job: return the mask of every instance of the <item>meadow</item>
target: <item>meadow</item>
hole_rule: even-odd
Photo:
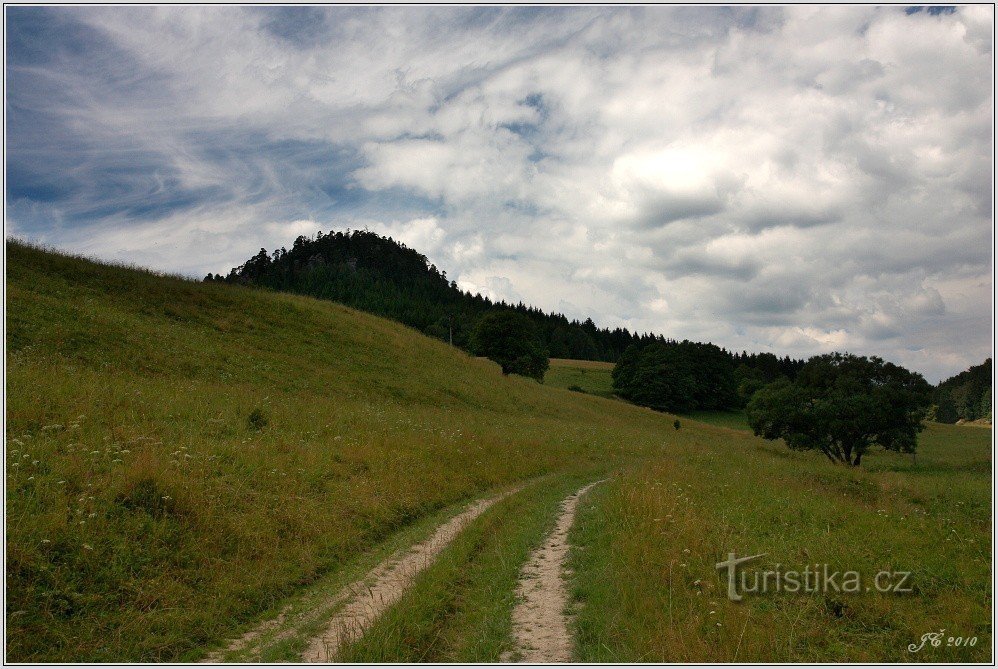
[[[550,367],[544,378],[544,384],[556,388],[570,389],[606,398],[614,398],[612,377],[613,363],[596,361],[563,359],[551,358]],[[744,430],[750,430],[745,413],[739,410],[704,410],[681,415],[681,417],[721,427]]]
[[[574,526],[574,594],[582,605],[577,624],[578,658],[583,661],[756,662],[945,662],[988,661],[992,653],[991,526],[991,452],[989,431],[932,423],[921,437],[918,458],[879,451],[865,467],[850,469],[730,430],[723,442],[715,438],[680,447],[595,491]],[[745,595],[741,602],[728,601],[726,575],[714,567],[732,551],[740,557],[766,554],[745,566],[742,571],[797,570],[827,564],[833,570],[858,572],[863,578],[862,592],[773,592]],[[908,652],[924,633],[945,630],[952,638],[977,638],[974,646],[950,644]],[[872,579],[879,572],[911,572],[903,587],[911,593],[878,592]],[[894,576],[882,582],[900,585],[904,577]]]
[[[544,377],[544,384],[557,388],[570,389],[608,398],[613,397],[611,372],[613,368],[613,363],[597,361],[588,361],[552,358],[549,368]]]
[[[403,326],[328,302],[236,286],[207,284],[97,263],[7,242],[7,660],[12,661],[193,661],[281,607],[351,577],[372,557],[420,536],[466,502],[520,481],[526,487],[479,518],[417,579],[416,586],[346,654],[354,660],[498,660],[509,647],[509,612],[519,565],[549,528],[558,499],[585,481],[610,476],[585,499],[572,537],[578,660],[986,660],[990,658],[991,430],[931,424],[916,458],[877,453],[857,469],[845,469],[735,430],[675,417],[565,387],[607,390],[608,369],[553,363],[544,384],[500,374],[497,367]],[[911,569],[918,590],[910,596],[760,596],[735,604],[723,599],[714,563],[731,551],[769,554],[758,566],[827,562],[848,570]],[[980,639],[975,646],[905,653],[906,645],[938,627]],[[267,648],[267,659],[292,659],[298,638]]]
[[[16,661],[157,661],[195,658],[223,638],[425,516],[518,480],[639,457],[683,436],[660,433],[661,417],[636,409],[607,418],[606,400],[546,388],[528,379],[502,376],[495,366],[400,325],[327,302],[235,286],[199,283],[60,255],[7,242],[7,545],[8,659]]]

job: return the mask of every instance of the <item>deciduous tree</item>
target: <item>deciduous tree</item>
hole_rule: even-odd
[[[487,314],[479,320],[472,334],[472,342],[475,353],[486,357],[499,364],[504,375],[516,374],[542,381],[549,364],[547,352],[538,340],[533,323],[527,316],[511,311],[501,311]]]
[[[783,439],[792,450],[819,450],[832,461],[854,466],[859,465],[864,454],[874,445],[898,452],[913,453],[917,445],[917,435],[923,429],[922,420],[929,405],[931,388],[922,376],[876,357],[869,358],[847,354],[835,353],[811,358],[794,381],[779,380],[757,391],[747,406],[748,420],[756,435],[769,439]]]

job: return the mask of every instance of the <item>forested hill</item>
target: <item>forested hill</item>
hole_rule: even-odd
[[[663,336],[633,333],[625,329],[598,328],[590,318],[582,322],[525,305],[497,302],[462,290],[422,254],[390,238],[367,231],[317,233],[314,239],[299,235],[291,249],[280,248],[271,255],[264,249],[226,276],[210,275],[205,279],[249,284],[336,301],[355,308],[399,321],[446,342],[452,336],[455,345],[468,350],[470,332],[481,315],[499,309],[512,309],[530,317],[551,357],[615,362],[630,345],[664,341]],[[770,354],[732,355],[734,363],[791,375],[800,362]]]
[[[367,231],[318,233],[314,239],[298,236],[291,249],[279,249],[269,256],[265,249],[223,278],[226,282],[245,283],[336,301],[358,309],[397,320],[424,333],[448,341],[452,333],[454,345],[467,349],[471,330],[483,314],[498,309],[511,309],[530,316],[552,357],[614,361],[630,344],[652,339],[649,335],[643,338],[624,329],[599,329],[589,318],[585,322],[571,321],[562,314],[548,314],[522,304],[508,304],[462,290],[423,255],[399,242]]]
[[[984,362],[941,382],[934,392],[934,401],[937,406],[937,421],[951,423],[961,418],[965,420],[990,419],[992,414],[992,359],[988,358]]]

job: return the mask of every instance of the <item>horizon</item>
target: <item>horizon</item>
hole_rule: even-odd
[[[93,262],[101,263],[142,272],[148,272],[158,276],[170,277],[190,282],[199,283],[205,281],[208,277],[199,277],[195,275],[169,272],[157,270],[129,263],[109,260],[83,254],[70,254],[74,257]],[[771,353],[779,359],[801,360],[806,363],[812,356],[797,358],[778,352],[729,349],[720,345],[721,350],[733,355],[747,354],[756,355],[763,353]],[[921,375],[934,386],[938,385],[973,367],[979,366],[992,359],[990,355],[979,363],[974,363],[966,369],[958,371],[938,379],[933,380],[917,369],[911,370]],[[31,241],[8,236],[6,241],[11,241],[40,249],[44,251],[65,254],[65,252],[55,248],[45,246]],[[492,300],[486,296],[481,296],[492,301],[492,305],[502,305],[512,309],[520,307],[530,309],[541,309],[528,303],[512,303],[501,300]],[[682,341],[662,333],[635,331],[631,333],[643,337],[650,336],[665,341]],[[576,319],[557,312],[550,312],[541,310],[544,314],[562,316],[566,318],[572,323],[582,324],[586,319]],[[854,352],[845,350],[841,351],[828,350],[814,355],[817,356],[834,353],[855,354]],[[874,354],[870,354],[866,357],[879,357],[890,363],[899,364],[893,360]],[[606,328],[599,323],[594,321],[594,325],[599,329],[605,330],[613,328]],[[393,320],[390,318],[372,313],[375,317]],[[349,308],[364,312],[365,310],[345,305]],[[329,234],[337,231],[331,230],[324,234]],[[431,264],[427,258],[427,267]],[[714,344],[715,342],[700,342]],[[586,363],[589,360],[581,360]],[[312,298],[321,300],[323,298]],[[571,361],[572,359],[562,359]],[[419,249],[410,249],[417,251]],[[310,238],[314,239],[314,235]],[[213,273],[217,275],[221,273]]]
[[[60,250],[192,277],[229,271],[259,250],[289,246],[299,234],[365,228],[403,242],[426,257],[467,291],[614,328],[713,343],[728,349],[802,358],[836,350],[891,359],[938,383],[992,356],[993,11],[988,6],[957,7],[353,8],[8,7],[7,15],[6,233]]]

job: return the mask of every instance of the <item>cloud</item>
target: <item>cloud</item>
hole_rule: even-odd
[[[460,285],[607,325],[713,341],[730,348],[807,355],[836,348],[883,355],[938,378],[980,361],[990,352],[993,153],[993,9],[983,6],[910,12],[897,7],[800,6],[796,7],[485,7],[479,8],[221,7],[13,7],[8,9],[7,219],[10,232],[72,250],[193,274],[226,271],[263,247],[274,249],[319,229],[364,227],[389,234],[424,253]]]
[[[410,248],[431,256],[439,252],[446,233],[439,225],[436,218],[429,217],[402,222],[394,222],[384,227],[384,233],[405,244]]]

